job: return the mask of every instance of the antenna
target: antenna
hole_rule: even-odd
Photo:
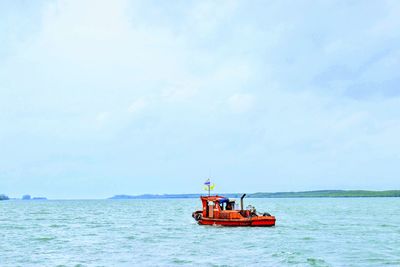
[[[208,196],[210,196],[210,192],[211,182],[211,170],[209,170],[209,178],[210,184],[208,186]]]
[[[214,184],[213,186],[211,182],[212,175],[212,171],[210,167],[209,172],[209,177],[210,183],[208,187],[209,195],[210,197],[211,186],[213,191]]]

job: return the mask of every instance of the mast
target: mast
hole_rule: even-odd
[[[212,195],[211,194],[211,190],[213,190],[215,185],[213,183],[212,185],[210,179],[212,178],[208,178],[204,184],[205,185],[208,187],[204,188],[204,189],[208,191],[208,196]]]

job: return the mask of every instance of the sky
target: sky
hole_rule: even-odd
[[[273,1],[209,1],[41,0],[35,1],[7,0],[0,2],[0,192],[16,198],[26,194],[51,198],[103,198],[118,194],[167,193],[202,193],[204,179],[210,176],[216,185],[215,192],[264,192],[330,189],[400,189],[400,1]]]

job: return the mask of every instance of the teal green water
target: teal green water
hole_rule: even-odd
[[[0,266],[185,266],[400,266],[400,198],[331,198],[296,199],[247,199],[246,204],[253,204],[261,211],[267,211],[277,216],[277,226],[270,228],[228,228],[196,225],[191,216],[192,211],[200,207],[200,201],[196,199],[150,200],[103,200],[69,201],[0,201]]]

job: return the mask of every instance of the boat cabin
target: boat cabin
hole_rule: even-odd
[[[203,208],[202,215],[205,218],[231,219],[239,219],[243,217],[240,214],[241,209],[236,205],[236,200],[231,198],[227,198],[222,196],[201,196],[202,204]]]

